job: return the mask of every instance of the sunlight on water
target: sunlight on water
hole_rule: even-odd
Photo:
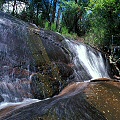
[[[22,107],[36,102],[37,102],[41,101],[37,99],[25,99],[21,102],[14,102],[16,103],[12,102],[4,102],[0,103],[0,110],[5,108],[8,107],[13,106],[17,106]]]
[[[74,59],[74,63],[77,67],[81,64],[82,66],[86,71],[89,75],[91,75],[92,78],[90,79],[103,78],[101,77],[109,78],[107,71],[107,68],[105,66],[104,61],[100,52],[93,50],[95,49],[89,48],[86,46],[82,44],[76,44],[67,40],[68,45],[70,48],[72,53],[73,51],[75,55]],[[78,69],[80,69],[79,67]],[[91,51],[92,50],[94,51]]]
[[[75,46],[76,50],[76,52],[80,61],[81,65],[86,69],[84,70],[88,70],[87,71],[92,77],[92,79],[104,77],[108,77],[107,73],[106,72],[105,66],[103,60],[103,59],[100,53],[99,52],[97,57],[93,52],[92,54],[92,50],[91,52],[90,50],[88,55],[87,50],[85,46],[81,45],[77,46],[79,45]]]

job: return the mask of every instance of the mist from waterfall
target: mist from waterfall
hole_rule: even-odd
[[[81,65],[82,67],[87,73],[87,74],[91,76],[91,79],[104,78],[109,78],[109,76],[107,72],[107,67],[106,65],[107,63],[102,56],[102,54],[98,51],[91,47],[81,43],[76,43],[72,41],[66,40],[67,43],[70,50],[73,55],[73,62],[75,65],[77,69],[77,72],[75,69],[76,74],[78,77],[78,79],[82,77],[80,76],[83,75],[80,71],[81,71]],[[86,76],[85,74],[84,76]]]

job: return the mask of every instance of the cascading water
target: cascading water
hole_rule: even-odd
[[[102,54],[98,51],[92,48],[91,47],[81,43],[76,43],[72,41],[66,40],[67,43],[70,50],[73,55],[73,63],[74,63],[76,67],[75,72],[77,76],[79,82],[80,79],[86,80],[84,79],[90,79],[88,78],[90,77],[91,79],[104,78],[109,78],[109,76],[107,72],[107,66],[106,68],[107,61],[105,64],[104,58],[103,60]],[[87,78],[86,77],[86,76],[90,76]]]

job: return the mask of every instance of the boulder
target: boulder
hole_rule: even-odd
[[[30,80],[30,76],[32,76],[31,83],[31,91],[34,91],[33,94],[35,98],[39,98],[35,96],[40,96],[41,92],[43,93],[43,91],[38,91],[38,88],[36,84],[42,81],[42,84],[44,84],[44,86],[42,89],[40,85],[40,90],[44,90],[44,87],[50,89],[51,88],[52,93],[48,94],[43,97],[40,97],[41,100],[43,98],[52,96],[59,93],[60,92],[63,85],[61,84],[66,84],[67,79],[73,74],[73,72],[72,68],[68,67],[68,65],[71,61],[71,54],[67,48],[65,46],[65,38],[60,35],[60,34],[49,31],[42,29],[39,28],[31,24],[23,22],[24,21],[18,20],[18,19],[0,11],[0,70],[1,68],[0,75],[1,81],[14,82],[17,80],[25,79]],[[37,73],[37,77],[33,76],[33,72],[34,73]],[[46,83],[48,83],[47,85],[51,85],[48,87],[46,85]],[[38,76],[40,77],[38,81]],[[37,92],[35,92],[35,88],[36,90]]]
[[[6,111],[6,109],[1,112],[0,116],[4,115],[4,117],[0,118],[2,120],[20,120],[18,119],[24,120],[28,119],[31,120],[35,119],[46,120],[50,119],[55,120],[59,120],[57,119],[64,120],[62,119],[69,120],[82,120],[80,119],[89,120],[97,120],[99,117],[99,120],[111,120],[113,119],[118,120],[120,117],[119,110],[120,112],[120,106],[119,102],[120,98],[119,99],[120,84],[119,82],[109,81],[108,82],[100,81],[101,82],[95,81],[97,82],[84,82],[74,83],[69,85],[65,88],[63,89],[59,95],[52,98],[40,101],[23,107],[24,108],[17,109],[17,106],[14,110],[6,112],[5,116],[3,111]]]
[[[35,98],[39,99],[43,99],[49,97],[51,97],[58,94],[70,81],[70,77],[73,73],[73,69],[68,65],[64,63],[59,62],[55,63],[57,64],[53,63],[50,65],[48,65],[40,67],[37,73],[32,74],[30,78],[31,78],[31,82],[30,87],[31,85],[31,91]],[[69,81],[66,80],[69,79]]]

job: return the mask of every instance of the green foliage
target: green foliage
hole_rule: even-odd
[[[52,23],[51,28],[51,30],[57,32],[56,25],[55,23]]]
[[[24,9],[22,13],[18,14],[13,14],[17,17],[25,21],[33,23],[48,30],[53,30],[51,31],[59,32],[64,35],[70,37],[76,38],[77,34],[79,36],[85,36],[85,39],[87,43],[95,45],[110,45],[111,43],[111,36],[120,36],[120,31],[119,33],[120,27],[120,4],[119,0],[86,0],[86,2],[82,0],[69,0],[71,1],[61,0],[60,1],[54,0],[52,1],[53,3],[40,0],[34,0],[28,1],[22,0],[21,1],[25,2],[25,3],[27,7]],[[0,4],[1,8],[5,0],[0,0]],[[119,37],[116,41],[116,43],[120,44],[119,39]],[[57,12],[56,9],[57,5],[59,10]]]
[[[90,2],[87,8],[87,11],[91,11],[92,12],[88,15],[89,23],[90,21],[90,26],[89,33],[88,31],[86,38],[88,43],[88,41],[91,43],[99,45],[99,44],[104,45],[110,45],[111,43],[111,36],[114,35],[119,34],[120,24],[120,16],[119,18],[120,10],[120,4],[118,0],[118,2],[115,0],[90,0]],[[93,39],[90,39],[91,38]]]
[[[68,34],[68,30],[64,25],[62,28],[62,34]]]
[[[2,6],[5,1],[4,0],[0,0],[0,10],[2,10]]]
[[[77,34],[75,33],[71,33],[73,32],[69,33],[67,28],[64,26],[62,28],[62,35],[63,35],[68,38],[75,39],[77,38]]]
[[[45,29],[48,30],[49,30],[49,23],[47,22],[45,22]]]
[[[63,8],[64,8],[64,10],[62,14],[62,22],[63,26],[67,26],[65,27],[67,28],[69,33],[72,32],[77,33],[79,36],[80,31],[79,26],[80,19],[82,14],[81,6],[80,6],[76,3],[74,2],[76,1],[71,1],[67,2],[65,1],[63,5],[60,6]]]
[[[43,27],[47,30],[51,30],[55,32],[57,32],[56,25],[55,23],[52,23],[51,26],[49,22],[45,22],[45,27]]]
[[[76,39],[77,38],[77,34],[75,33],[71,33],[73,32],[69,33],[67,28],[65,27],[67,26],[62,26],[61,33],[63,35],[68,38]],[[51,26],[51,28],[49,24],[50,24],[49,22],[45,22],[45,24],[44,28],[47,30],[51,30],[55,32],[59,32],[58,28],[57,30],[56,28],[56,24],[54,23],[51,24]]]

